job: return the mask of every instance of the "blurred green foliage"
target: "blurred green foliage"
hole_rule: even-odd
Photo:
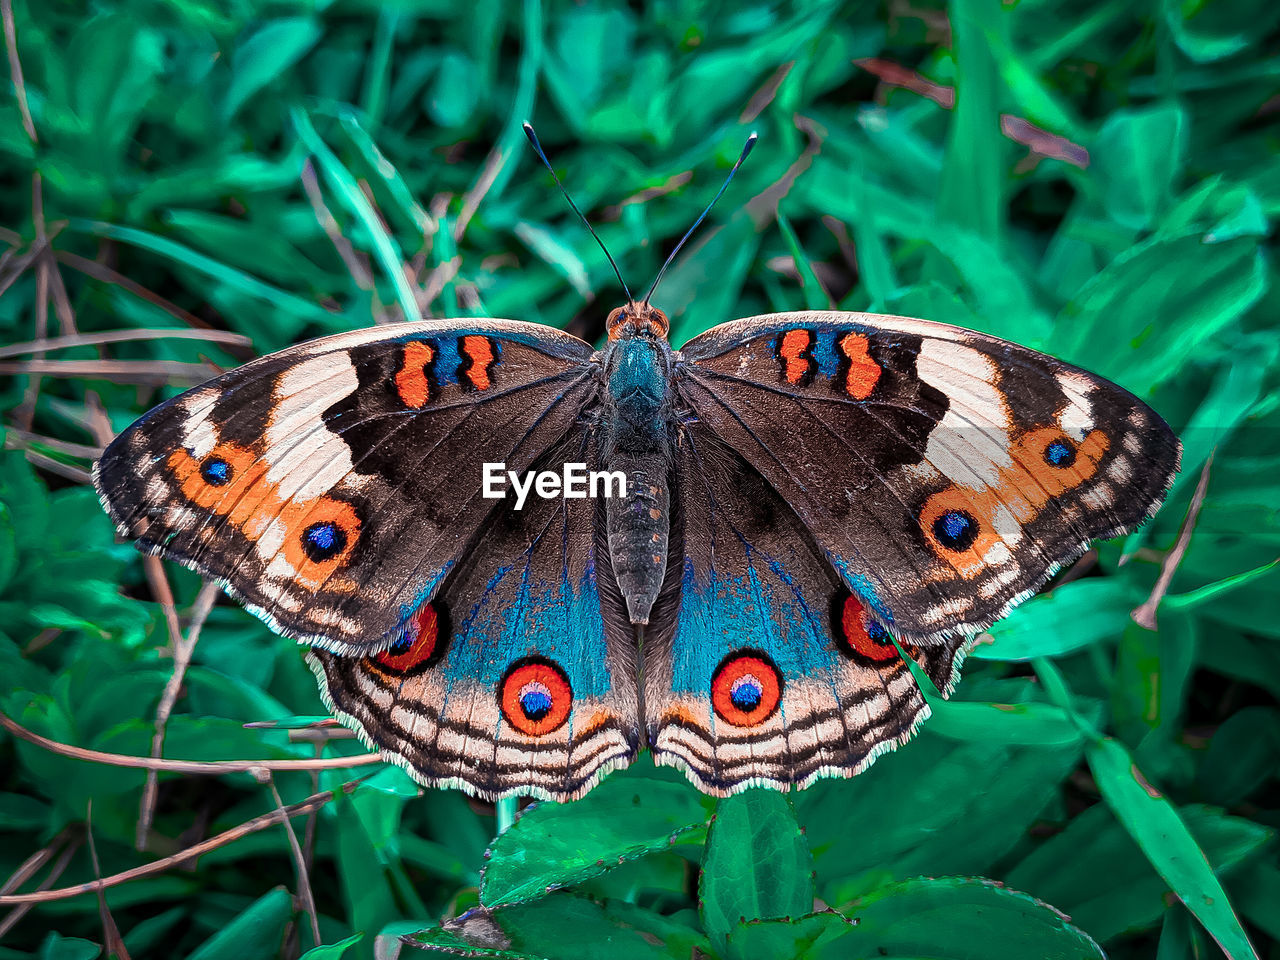
[[[407,942],[492,956],[1077,958],[1198,956],[1280,956],[1280,708],[1280,608],[1272,563],[1280,551],[1280,380],[1271,225],[1280,212],[1280,5],[1259,0],[796,3],[324,0],[15,0],[13,23],[24,83],[0,104],[0,341],[159,328],[234,331],[253,343],[152,337],[0,356],[6,449],[0,456],[0,705],[8,716],[54,741],[123,754],[149,754],[158,702],[174,668],[168,626],[139,556],[117,543],[84,477],[94,449],[152,404],[214,371],[307,337],[415,314],[508,316],[554,323],[592,340],[620,295],[606,263],[523,143],[519,121],[532,118],[560,173],[635,287],[645,283],[715,189],[752,128],[761,142],[720,207],[671,271],[656,301],[672,314],[674,343],[733,316],[833,304],[959,323],[1047,350],[1117,380],[1153,403],[1184,437],[1184,469],[1162,514],[1125,543],[1109,543],[994,629],[917,739],[851,781],[825,782],[791,798],[755,791],[718,803],[643,759],[574,805],[532,805],[496,840],[493,806],[414,786],[397,767],[277,773],[272,782],[285,804],[377,771],[294,826],[308,861],[322,947],[314,946],[288,833],[277,824],[162,872],[87,895],[0,911],[0,958],[89,959],[110,950],[139,957],[393,956]],[[276,809],[271,789],[249,774],[163,775],[145,851],[135,850],[145,773],[73,759],[8,736],[0,742],[0,876],[46,850],[4,893],[73,885],[148,863]],[[325,712],[298,651],[226,601],[208,617],[166,731],[165,757],[205,760],[335,757],[358,747],[306,722]],[[1206,496],[1151,630],[1129,616],[1150,593],[1211,455]],[[167,571],[184,627],[201,584],[174,567]]]

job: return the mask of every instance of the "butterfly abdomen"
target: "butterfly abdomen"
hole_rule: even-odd
[[[620,591],[625,599],[629,618],[633,624],[646,624],[663,582],[668,552],[670,525],[669,467],[665,458],[657,456],[618,454],[610,464],[610,469],[623,471],[627,477],[625,497],[606,500],[606,529],[611,563]]]
[[[606,468],[626,474],[625,496],[605,501],[606,530],[611,563],[632,624],[646,624],[663,582],[666,567],[670,528],[670,482],[673,422],[670,387],[671,350],[664,340],[639,334],[611,342],[605,364],[608,391],[601,448]]]

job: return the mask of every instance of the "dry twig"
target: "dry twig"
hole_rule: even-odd
[[[247,772],[261,779],[271,772],[341,769],[383,762],[381,754],[369,753],[346,757],[335,757],[312,759],[277,759],[214,761],[197,761],[135,756],[111,753],[73,746],[49,739],[25,728],[5,714],[0,713],[0,726],[16,736],[52,752],[75,759],[123,767],[200,775],[218,775]]]
[[[1188,547],[1207,489],[1213,457],[1212,452],[1203,467],[1175,545],[1163,559],[1160,573],[1147,600],[1130,613],[1135,623],[1148,630],[1157,630],[1156,612]]]
[[[350,795],[364,778],[360,778],[343,784],[337,791],[327,791],[313,795],[297,803],[261,815],[171,856],[97,880],[68,887],[21,894],[0,895],[0,906],[49,902],[92,893],[133,880],[157,874],[195,859],[204,854],[248,835],[268,828],[282,820],[318,809],[334,799],[337,792]]]
[[[294,859],[299,899],[310,920],[314,946],[318,946],[322,943],[317,908],[310,882],[307,862],[290,819],[285,815],[282,819]],[[284,812],[283,802],[273,779],[270,779],[268,785],[278,811]],[[314,812],[308,817],[314,817]]]
[[[158,584],[162,586],[161,600],[165,610],[166,621],[172,620],[169,627],[173,646],[173,669],[157,707],[151,750],[151,757],[161,757],[166,726],[177,699],[199,635],[216,599],[218,588],[214,582],[205,582],[194,601],[192,617],[185,635],[174,636],[177,626],[172,594],[158,557],[147,557],[147,572],[155,590],[158,581],[153,578],[153,569],[159,570]],[[147,838],[154,816],[158,787],[158,772],[152,768],[147,774],[142,797],[136,835],[136,848],[145,850]]]

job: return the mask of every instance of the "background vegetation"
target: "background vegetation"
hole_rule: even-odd
[[[1280,550],[1280,386],[1271,223],[1280,211],[1278,5],[1260,0],[891,1],[886,4],[377,0],[3,0],[11,92],[0,104],[0,405],[0,703],[9,723],[0,750],[0,958],[293,956],[396,956],[404,933],[436,946],[483,945],[491,956],[1077,958],[1138,957],[1279,956],[1280,632],[1273,562]],[[1128,542],[1104,544],[996,628],[918,738],[851,782],[825,782],[791,799],[758,791],[718,804],[643,760],[574,805],[533,805],[496,841],[494,808],[449,791],[420,792],[397,768],[373,764],[329,724],[299,651],[183,570],[147,562],[114,536],[85,478],[96,450],[147,407],[218,370],[307,337],[418,315],[482,314],[545,321],[594,339],[620,295],[603,259],[522,141],[527,117],[634,286],[646,283],[756,128],[760,145],[657,299],[673,315],[675,343],[734,315],[835,304],[956,322],[1048,350],[1113,378],[1151,401],[1185,438],[1184,470],[1163,513]],[[134,766],[80,751],[232,764]],[[103,893],[65,891],[102,876]]]

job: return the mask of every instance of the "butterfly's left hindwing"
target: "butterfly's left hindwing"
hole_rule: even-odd
[[[522,792],[563,801],[583,794],[607,771],[631,762],[639,745],[634,639],[617,612],[602,611],[601,592],[616,598],[606,555],[599,555],[593,534],[596,505],[592,500],[531,497],[519,511],[510,496],[498,506],[486,531],[460,561],[439,592],[411,620],[404,638],[385,652],[362,657],[342,657],[317,649],[308,654],[328,703],[371,744],[381,748],[426,786],[459,786],[489,799]],[[595,462],[586,431],[578,428],[538,464],[553,469],[565,462]]]
[[[576,338],[537,324],[467,320],[402,324],[322,338],[261,358],[160,405],[118,436],[95,465],[94,478],[104,504],[123,535],[139,540],[137,545],[217,578],[281,633],[350,654],[388,645],[455,566],[496,501],[482,498],[483,462],[492,461],[520,471],[568,432],[595,392],[591,347]]]
[[[676,470],[683,560],[669,575],[678,610],[672,622],[651,624],[644,641],[647,736],[657,763],[681,766],[700,789],[721,796],[754,784],[801,788],[820,776],[852,776],[880,753],[906,741],[929,711],[915,680],[883,625],[838,576],[792,510],[755,470],[705,427],[693,423],[684,431]],[[947,689],[961,638],[927,648],[907,648],[936,683]]]
[[[1023,347],[959,328],[899,317],[816,312],[765,316],[728,323],[694,339],[683,348],[675,385],[691,417],[737,451],[793,507],[828,562],[900,637],[926,643],[984,628],[1045,582],[1057,567],[1080,556],[1089,541],[1130,530],[1157,509],[1177,469],[1180,447],[1167,425],[1144,403],[1108,381]]]

